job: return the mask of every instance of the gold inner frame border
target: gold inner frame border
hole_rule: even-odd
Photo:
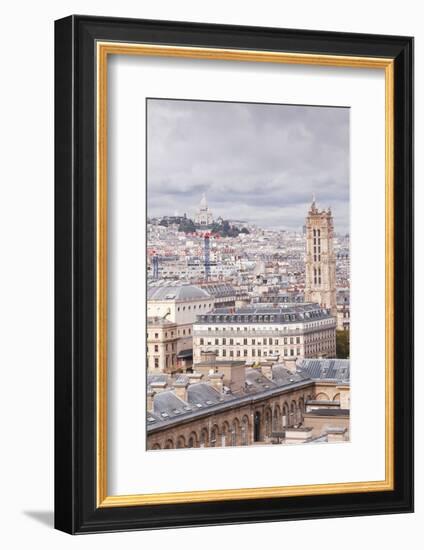
[[[394,490],[394,178],[394,60],[390,58],[380,58],[229,49],[157,45],[137,43],[111,42],[97,41],[96,46],[97,78],[96,100],[97,104],[96,120],[97,140],[96,158],[97,174],[96,179],[97,195],[96,222],[97,242],[96,268],[97,276],[97,300],[96,373],[97,387],[96,432],[97,507],[140,506],[154,504],[168,504],[285,497],[382,491]],[[263,487],[218,490],[120,495],[108,496],[107,485],[107,258],[107,65],[109,55],[128,55],[222,60],[358,68],[383,69],[385,73],[385,476],[385,480],[306,485]]]

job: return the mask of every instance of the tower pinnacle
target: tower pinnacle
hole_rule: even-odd
[[[334,316],[337,312],[336,293],[336,267],[335,256],[333,246],[333,220],[331,214],[331,209],[321,211],[316,207],[314,195],[313,201],[306,220],[306,259],[305,268],[306,272],[305,291],[305,301],[318,303],[324,307],[329,308]]]

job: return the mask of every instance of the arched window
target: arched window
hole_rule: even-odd
[[[270,409],[268,407],[265,412],[265,434],[268,438],[269,437],[271,436],[272,424],[272,413]]]
[[[322,392],[321,392],[317,394],[315,398],[318,401],[328,401],[330,400],[328,395],[326,393]]]
[[[207,447],[208,445],[208,432],[206,428],[203,428],[200,435],[200,447]]]
[[[254,417],[254,442],[259,442],[261,439],[261,413],[258,411],[256,411]]]
[[[285,402],[283,406],[283,419],[282,417],[283,423],[283,428],[287,427],[289,424],[289,406],[287,402]]]
[[[232,443],[229,440],[229,434],[230,430],[228,422],[224,422],[221,432],[221,443],[222,447],[224,447],[230,444]]]
[[[273,423],[273,431],[277,432],[281,430],[281,411],[279,405],[274,406]]]
[[[220,445],[219,436],[219,431],[218,426],[214,425],[211,431],[210,441],[210,445],[211,447],[215,447]]]
[[[240,426],[239,422],[237,418],[233,419],[232,427],[231,440],[232,438],[231,445],[236,447],[239,443],[238,439],[239,439]]]
[[[165,447],[165,449],[173,449],[174,447],[174,443],[172,439],[168,439],[166,442]]]
[[[290,411],[290,425],[292,426],[297,423],[297,406],[295,401],[293,401],[291,402]]]
[[[305,411],[305,407],[304,398],[302,397],[301,396],[298,402],[298,422],[303,422],[303,414]]]
[[[198,443],[197,436],[195,432],[192,432],[189,437],[188,443],[188,447],[191,448],[193,448],[198,447]]]
[[[241,444],[244,445],[248,445],[249,443],[249,420],[247,416],[244,416],[242,420],[241,433]]]
[[[179,436],[177,440],[177,444],[176,447],[179,448],[186,448],[186,441],[184,437],[185,436],[181,436],[183,435]]]
[[[152,450],[159,450],[161,449],[161,445],[158,443],[157,443],[152,446]]]

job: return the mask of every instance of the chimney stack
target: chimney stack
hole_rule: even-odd
[[[208,380],[215,389],[221,394],[223,391],[223,383],[224,373],[210,373],[208,376]]]
[[[350,409],[350,389],[348,384],[344,384],[342,385],[338,385],[337,388],[339,390],[340,394],[340,408],[343,409]]]
[[[165,381],[155,381],[157,382],[152,382],[150,383],[150,387],[154,393],[159,393],[166,390],[167,388],[167,382]]]
[[[184,401],[188,401],[188,394],[187,389],[189,385],[189,381],[187,380],[188,381],[183,381],[175,382],[173,386],[174,391],[177,396],[178,397]]]
[[[186,375],[188,378],[190,386],[192,384],[201,382],[202,377],[203,379],[203,374],[195,371],[195,372],[189,373]]]
[[[154,400],[155,392],[150,388],[147,392],[147,411],[149,412],[153,412],[154,404]]]
[[[291,357],[289,358],[284,358],[284,365],[290,372],[295,373],[296,373],[297,367],[297,362],[296,364],[297,358],[295,357]]]
[[[272,380],[272,369],[273,363],[269,363],[262,363],[260,364],[261,372],[264,376],[270,380]]]

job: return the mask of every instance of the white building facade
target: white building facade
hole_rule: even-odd
[[[242,360],[253,363],[266,359],[281,360],[291,358],[330,358],[336,356],[336,320],[328,310],[316,304],[287,304],[277,307],[249,306],[241,309],[223,308],[199,316],[193,327],[193,364],[200,362],[202,352],[215,351],[218,360]]]
[[[213,223],[213,216],[211,211],[208,206],[205,194],[203,194],[201,201],[194,220],[196,225],[207,227]]]

